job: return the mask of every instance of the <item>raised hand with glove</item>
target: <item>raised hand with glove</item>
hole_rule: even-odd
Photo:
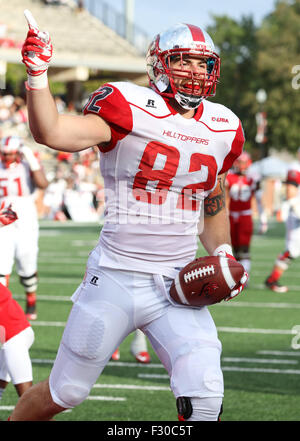
[[[27,87],[30,89],[37,90],[46,88],[48,84],[47,72],[50,61],[51,61],[53,49],[49,33],[40,31],[34,18],[29,10],[25,10],[24,14],[28,24],[29,30],[25,41],[22,48],[22,62],[26,65],[28,77]]]

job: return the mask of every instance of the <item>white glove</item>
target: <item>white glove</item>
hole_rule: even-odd
[[[235,297],[244,289],[246,284],[249,277],[248,273],[245,270],[244,273],[239,282],[239,283],[235,289],[231,291],[230,295],[225,298],[224,300],[226,301],[230,300]],[[228,244],[223,244],[216,248],[214,252],[213,253],[214,256],[221,256],[229,258],[236,260],[234,256],[233,255],[232,247]]]
[[[6,209],[4,206],[4,202],[2,202],[0,208],[0,228],[4,226],[8,225],[16,221],[18,218],[17,214],[11,209],[11,203]]]
[[[30,148],[26,146],[22,146],[20,149],[20,151],[24,158],[27,162],[29,165],[31,171],[34,172],[41,169],[41,168],[40,164],[38,160],[31,149]]]
[[[24,14],[28,24],[29,30],[25,41],[22,48],[22,62],[27,66],[28,82],[29,89],[39,90],[47,87],[48,83],[47,72],[52,55],[53,49],[50,37],[48,32],[43,32],[38,29],[38,26],[34,18],[29,10],[25,10]]]

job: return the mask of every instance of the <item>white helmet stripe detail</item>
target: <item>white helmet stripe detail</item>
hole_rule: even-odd
[[[219,258],[220,264],[224,278],[229,288],[232,289],[235,287],[236,283],[233,278],[231,274],[231,272],[228,265],[228,258],[221,256]]]
[[[178,272],[175,278],[175,285],[177,293],[180,299],[183,304],[189,305],[189,304],[182,290],[179,278],[179,274]]]

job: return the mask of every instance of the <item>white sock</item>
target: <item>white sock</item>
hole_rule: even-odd
[[[248,274],[250,274],[251,264],[251,263],[250,259],[241,259],[240,262],[244,267]]]
[[[134,356],[139,353],[142,352],[147,352],[147,343],[146,338],[143,332],[138,329],[137,329],[135,333],[134,339],[132,340],[131,345],[131,352]]]
[[[219,416],[222,404],[222,397],[214,397],[198,398],[192,397],[191,402],[193,409],[192,416],[185,421],[217,421]]]

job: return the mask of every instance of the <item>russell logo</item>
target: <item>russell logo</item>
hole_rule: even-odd
[[[93,276],[90,281],[91,284],[97,286],[98,286],[98,281],[99,277],[95,276]]]
[[[229,120],[227,118],[215,117],[210,118],[213,120],[211,121],[220,122],[229,123]]]

